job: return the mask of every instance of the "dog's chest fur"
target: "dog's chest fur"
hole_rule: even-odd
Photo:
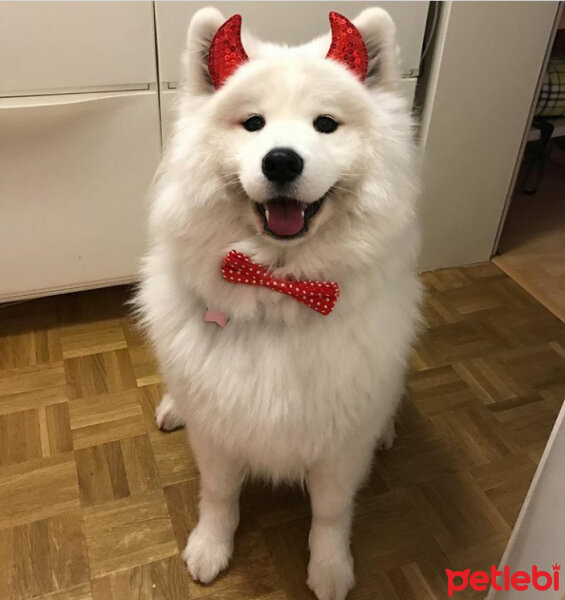
[[[330,454],[352,436],[377,438],[396,409],[401,390],[407,348],[411,342],[419,287],[416,279],[408,272],[399,273],[385,284],[380,277],[370,275],[363,280],[347,279],[340,281],[342,292],[333,314],[324,317],[292,299],[268,290],[254,290],[273,302],[259,303],[254,317],[231,320],[224,329],[203,320],[205,305],[199,297],[188,292],[174,294],[180,288],[167,279],[174,273],[155,267],[154,277],[146,280],[145,294],[156,294],[152,302],[151,320],[158,351],[169,387],[188,427],[207,432],[233,453],[243,458],[254,470],[276,479],[299,477],[318,457]],[[253,291],[244,285],[228,284],[234,288],[233,302],[237,302],[237,292],[241,291],[246,302]],[[294,317],[290,323],[283,319],[282,308],[287,308]],[[163,290],[173,291],[166,299],[158,300]]]

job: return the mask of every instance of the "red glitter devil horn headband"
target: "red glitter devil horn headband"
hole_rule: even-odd
[[[231,76],[240,65],[248,61],[248,57],[243,47],[241,40],[241,29],[242,19],[241,15],[237,14],[227,20],[217,31],[211,43],[208,61],[208,68],[214,88],[217,89],[221,87],[227,78]]]
[[[344,16],[336,12],[330,12],[329,17],[331,27],[332,37],[331,45],[326,58],[334,60],[343,64],[348,68],[362,81],[366,78],[368,66],[368,57],[366,47],[362,37],[356,26]]]
[[[223,85],[227,78],[233,74],[239,66],[249,60],[241,41],[241,15],[237,14],[227,20],[217,31],[211,43],[208,61],[208,67],[214,88],[218,89]],[[336,12],[330,12],[329,17],[332,34],[331,45],[326,57],[341,63],[350,69],[362,82],[367,75],[368,61],[366,46],[358,29],[344,16]]]

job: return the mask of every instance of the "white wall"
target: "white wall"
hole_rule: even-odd
[[[422,124],[424,194],[421,209],[424,237],[421,265],[422,270],[484,261],[490,258],[513,174],[558,7],[558,2],[491,2],[446,2],[443,7],[436,48],[431,66]]]

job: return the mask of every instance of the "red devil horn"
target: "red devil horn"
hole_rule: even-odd
[[[357,28],[344,16],[336,12],[330,12],[329,17],[331,27],[332,37],[331,45],[326,58],[334,60],[343,64],[351,70],[362,82],[365,79],[368,67],[368,57],[366,47],[362,37]]]
[[[221,87],[227,78],[231,76],[240,65],[248,61],[248,57],[243,47],[241,40],[241,27],[242,19],[241,15],[237,14],[227,20],[217,31],[211,43],[208,61],[208,67],[214,88],[217,89]]]

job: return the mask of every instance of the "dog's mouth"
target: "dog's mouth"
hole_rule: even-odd
[[[294,199],[283,197],[275,198],[265,203],[255,203],[256,210],[263,219],[265,232],[278,239],[292,239],[305,234],[308,230],[310,221],[320,210],[326,198],[327,194],[315,202],[310,203],[300,202]]]

